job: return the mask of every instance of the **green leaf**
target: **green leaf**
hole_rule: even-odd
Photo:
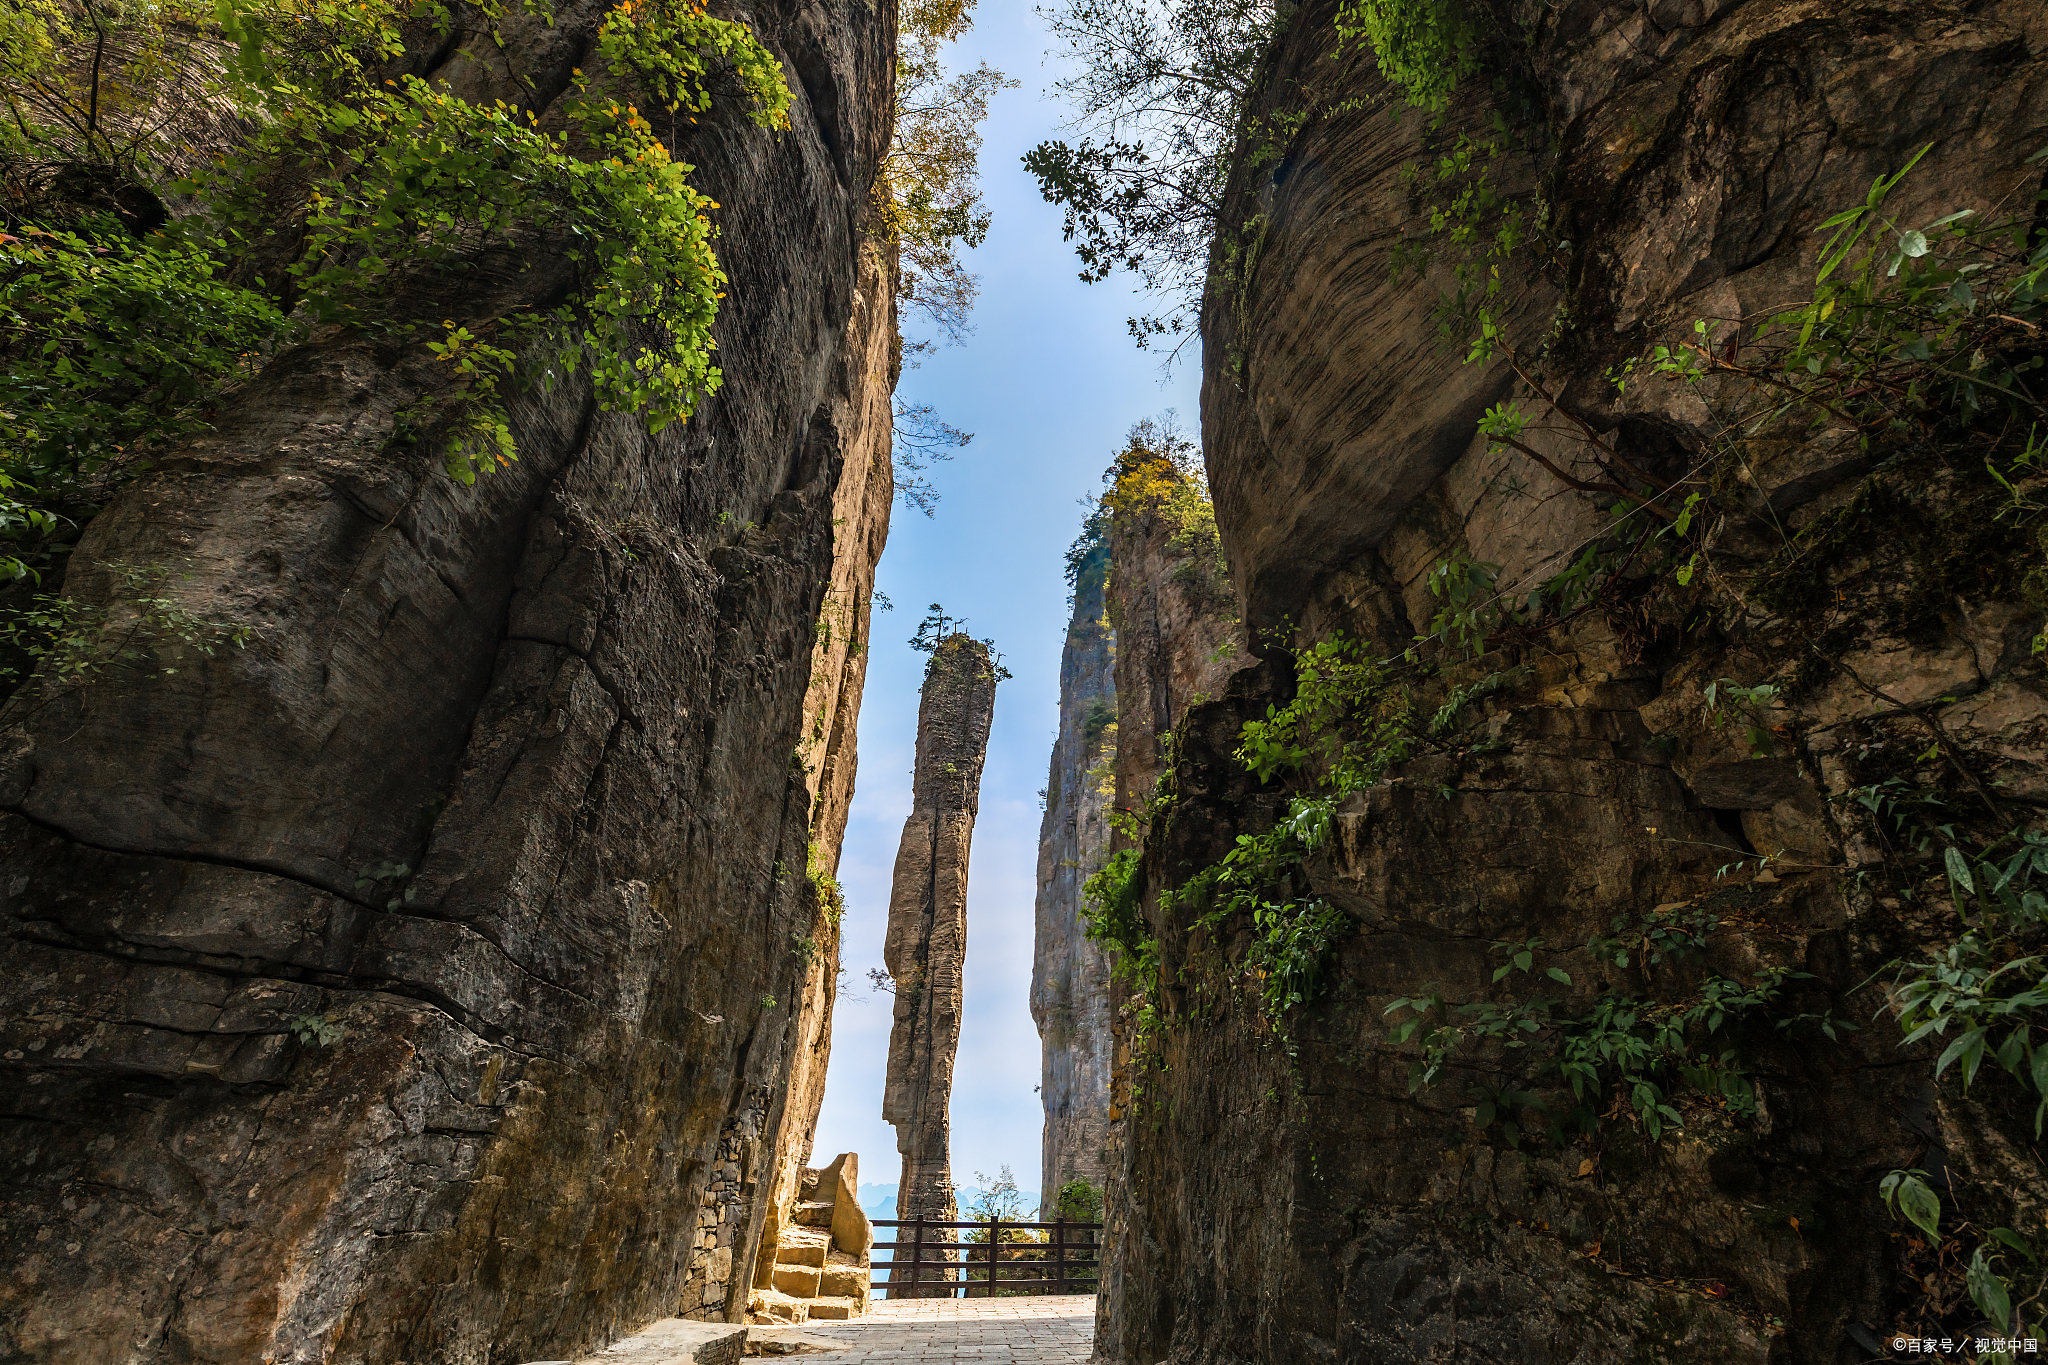
[[[1982,1026],[1968,1030],[1950,1043],[1937,1060],[1935,1072],[1937,1080],[1950,1064],[1959,1059],[1964,1061],[1966,1087],[1973,1078],[1982,1057],[1986,1030]]]
[[[1546,969],[1546,973],[1550,978],[1568,986],[1572,983],[1572,979],[1566,970],[1553,966]]]
[[[2003,1227],[1990,1229],[1989,1236],[2026,1257],[2030,1263],[2038,1263],[2037,1255],[2031,1246],[2011,1230]]]
[[[1945,850],[1944,859],[1947,871],[1952,880],[1967,893],[1975,895],[1976,889],[1975,882],[1964,858],[1959,850],[1952,845]]]
[[[1898,1206],[1908,1219],[1931,1239],[1939,1241],[1938,1227],[1941,1215],[1941,1204],[1938,1196],[1925,1182],[1912,1175],[1906,1175],[1897,1186]]]
[[[2012,1308],[2009,1288],[2005,1281],[1992,1270],[1987,1255],[1987,1248],[1979,1245],[1966,1272],[1966,1284],[1972,1300],[1981,1311],[1994,1322],[2001,1333],[2011,1329]]]

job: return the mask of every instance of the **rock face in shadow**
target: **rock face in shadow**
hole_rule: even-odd
[[[898,1218],[952,1221],[957,1217],[950,1166],[948,1109],[961,1019],[970,848],[998,678],[987,646],[962,632],[939,641],[927,669],[919,710],[911,815],[907,818],[895,865],[884,959],[896,990],[882,1118],[895,1125],[902,1164],[897,1196]]]
[[[1108,539],[1098,536],[1088,547],[1075,576],[1073,610],[1061,659],[1059,727],[1050,763],[1038,858],[1031,1010],[1042,1041],[1042,1151],[1040,1220],[1052,1220],[1060,1187],[1079,1178],[1100,1189],[1105,1182],[1111,1052],[1109,965],[1100,946],[1087,940],[1082,914],[1082,886],[1108,856],[1111,833],[1105,814],[1113,790],[1116,747],[1115,637],[1106,614],[1105,590],[1110,570]]]
[[[1900,1049],[1896,1020],[1860,982],[1957,930],[1883,887],[1875,825],[1849,792],[1913,768],[1934,723],[1999,792],[2048,792],[2048,688],[2028,652],[2044,603],[2021,587],[2039,548],[1998,529],[1980,460],[1906,456],[1880,468],[1839,430],[1755,443],[1704,544],[1723,564],[1761,571],[1796,528],[1843,517],[1809,592],[1728,612],[1687,605],[1666,574],[1434,674],[1426,701],[1495,675],[1496,695],[1453,711],[1465,736],[1344,797],[1298,888],[1343,916],[1316,998],[1273,1024],[1247,958],[1259,927],[1244,913],[1197,931],[1204,906],[1160,898],[1282,818],[1295,787],[1257,782],[1235,756],[1243,725],[1295,695],[1289,656],[1274,648],[1178,721],[1171,813],[1151,824],[1140,875],[1162,965],[1148,992],[1156,1033],[1120,1014],[1117,1151],[1097,1352],[1111,1362],[1863,1361],[1896,1325],[1937,1318],[1877,1184],[1894,1167],[1946,1171],[1981,1227],[2038,1219],[2048,1197],[2030,1115],[2004,1080],[1934,1084],[1932,1051]],[[1531,357],[1559,318],[1541,374],[1566,407],[1667,478],[1720,435],[1736,386],[1607,385],[1606,371],[1705,318],[1753,317],[1811,294],[1822,220],[1933,144],[1887,208],[1903,225],[2032,198],[2041,170],[2022,162],[2048,138],[2048,11],[2032,2],[1932,10],[1751,1],[1728,6],[1528,8],[1533,99],[1555,159],[1501,163],[1504,187],[1543,190],[1555,259],[1535,261],[1505,331]],[[1513,377],[1436,351],[1428,311],[1442,280],[1389,277],[1388,255],[1427,211],[1400,168],[1425,145],[1418,117],[1392,118],[1370,59],[1335,60],[1330,5],[1300,10],[1262,75],[1266,113],[1322,101],[1272,159],[1241,158],[1223,212],[1226,233],[1260,245],[1249,268],[1213,275],[1205,307],[1204,435],[1219,524],[1250,627],[1296,647],[1343,632],[1393,659],[1439,615],[1431,570],[1462,555],[1518,596],[1561,570],[1609,525],[1608,512],[1513,451],[1489,451],[1473,421]],[[1541,938],[1572,979],[1540,987],[1559,1014],[1586,1012],[1620,976],[1578,951],[1615,926],[1684,911],[1717,926],[1685,964],[1631,958],[1630,990],[1678,1000],[1711,974],[1745,982],[1796,971],[1772,1016],[1728,1024],[1724,1042],[1758,1087],[1753,1115],[1670,1079],[1682,1125],[1655,1138],[1622,1095],[1591,1137],[1553,1141],[1511,1095],[1536,1064],[1500,1046],[1467,1047],[1436,1082],[1410,1088],[1419,1046],[1389,1038],[1390,1005],[1437,989],[1451,1002],[1514,999],[1493,945]],[[1779,686],[1750,741],[1709,689],[1728,679]],[[1120,739],[1130,748],[1132,634],[1119,623]],[[1489,121],[1485,94],[1464,91],[1449,113],[1449,134]],[[1863,1027],[1828,1039],[1813,1022],[1827,1009]]]
[[[194,439],[114,498],[85,531],[66,588],[88,602],[119,598],[119,564],[166,565],[180,606],[253,629],[248,647],[181,661],[175,675],[56,691],[12,733],[0,793],[5,1120],[0,1359],[41,1362],[475,1362],[564,1357],[674,1314],[735,1317],[764,1219],[776,1148],[798,1143],[815,1118],[789,1079],[818,1041],[821,960],[792,946],[831,937],[807,870],[814,839],[831,867],[850,786],[860,663],[818,645],[835,594],[859,616],[887,517],[894,266],[862,233],[870,185],[888,133],[894,13],[789,2],[749,15],[791,77],[793,128],[776,137],[722,105],[678,149],[721,209],[719,255],[731,279],[716,330],[726,387],[687,424],[653,437],[573,384],[515,406],[519,462],[464,489],[404,439],[403,409],[447,380],[437,367],[347,336],[323,336],[277,359]],[[605,8],[581,4],[511,57],[544,90],[561,90]],[[564,283],[545,267],[509,286],[544,296]]]

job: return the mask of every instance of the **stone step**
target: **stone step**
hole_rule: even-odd
[[[842,1354],[848,1350],[848,1343],[840,1339],[809,1333],[803,1328],[753,1325],[748,1330],[745,1354],[750,1357],[827,1353]]]
[[[821,1270],[818,1292],[820,1296],[856,1298],[864,1302],[868,1296],[871,1284],[871,1273],[867,1268],[858,1266],[828,1265]]]
[[[827,1230],[802,1227],[784,1227],[778,1238],[775,1258],[778,1265],[785,1265],[817,1267],[825,1264],[830,1246],[830,1234]]]
[[[867,1300],[863,1297],[828,1296],[812,1299],[808,1304],[811,1320],[842,1320],[865,1315],[868,1310]]]
[[[750,1292],[747,1308],[748,1321],[766,1324],[801,1325],[808,1320],[810,1300],[791,1296],[774,1289],[757,1289]]]
[[[779,1262],[773,1268],[771,1279],[774,1289],[798,1299],[810,1299],[817,1294],[820,1277],[819,1265],[792,1265]]]
[[[740,1365],[746,1345],[747,1331],[744,1325],[670,1319],[655,1324],[592,1355],[579,1357],[574,1365]],[[537,1362],[533,1365],[568,1365],[568,1362]]]
[[[808,1227],[830,1228],[835,1205],[828,1201],[800,1201],[793,1208],[793,1222],[797,1225]]]

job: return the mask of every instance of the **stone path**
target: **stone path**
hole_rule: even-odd
[[[844,1321],[807,1323],[803,1330],[809,1336],[846,1341],[848,1349],[791,1357],[802,1365],[896,1365],[900,1362],[969,1361],[993,1365],[1081,1365],[1091,1357],[1096,1301],[1092,1295],[958,1299],[883,1300],[875,1302],[867,1317]]]

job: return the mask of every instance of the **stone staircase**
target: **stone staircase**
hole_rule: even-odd
[[[805,1170],[795,1202],[785,1216],[773,1212],[748,1303],[747,1321],[760,1324],[802,1324],[808,1321],[843,1320],[868,1313],[873,1229],[857,1201],[857,1154],[846,1153],[821,1170]]]

